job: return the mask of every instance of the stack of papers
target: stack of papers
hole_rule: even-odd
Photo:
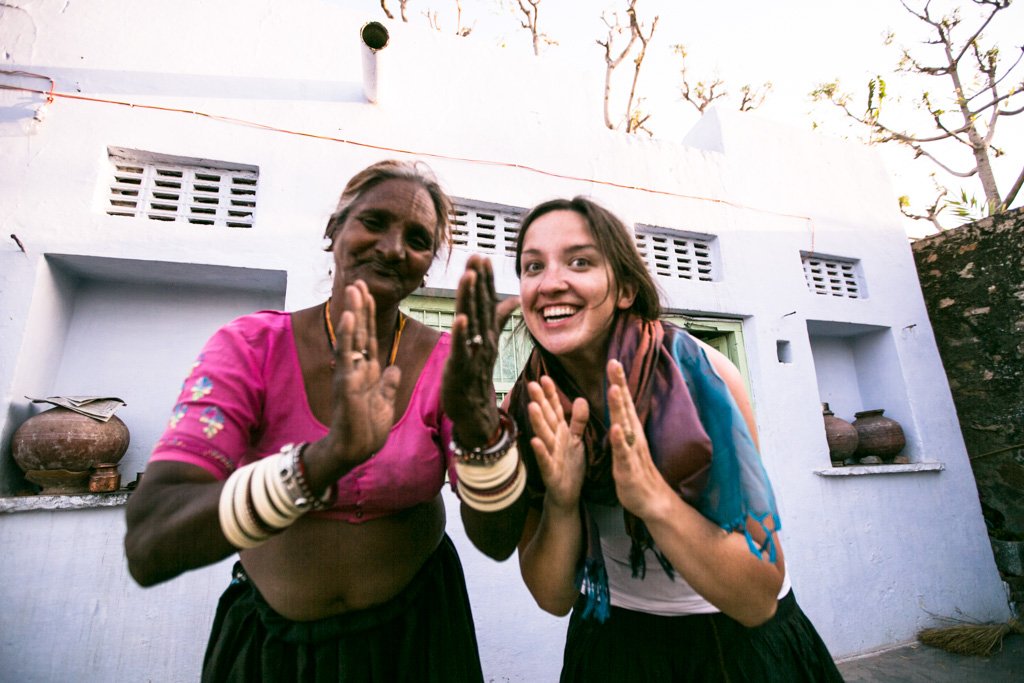
[[[36,398],[25,396],[34,403],[47,403],[68,409],[106,423],[119,408],[127,404],[122,399],[115,397],[81,396],[55,396],[43,398]]]

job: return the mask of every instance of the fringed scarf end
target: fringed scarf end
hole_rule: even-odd
[[[610,616],[610,596],[607,573],[603,563],[588,557],[582,568],[580,581],[585,598],[585,603],[582,615],[583,619],[595,618],[599,623],[604,623]]]
[[[763,543],[758,545],[751,535],[745,524],[735,524],[732,529],[725,529],[729,531],[741,528],[747,541],[750,552],[760,558],[766,551],[768,554],[768,561],[774,564],[777,558],[777,550],[773,535],[774,531],[780,529],[780,523],[777,515],[769,513],[765,513],[761,515],[750,515],[761,527],[765,535],[765,539]],[[770,517],[773,525],[769,526],[765,520]]]

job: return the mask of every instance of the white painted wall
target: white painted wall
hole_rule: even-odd
[[[0,68],[54,76],[57,91],[218,114],[295,131],[412,151],[430,164],[455,196],[524,207],[552,197],[591,194],[629,221],[716,235],[724,274],[717,282],[661,281],[671,310],[741,318],[764,457],[779,496],[788,564],[799,599],[837,657],[911,640],[918,629],[958,610],[979,619],[1004,619],[1008,608],[988,544],[970,469],[888,180],[875,152],[745,116],[710,112],[684,142],[650,140],[605,130],[600,125],[601,74],[586,75],[552,57],[513,60],[499,49],[389,22],[392,44],[381,53],[380,104],[363,101],[357,30],[367,17],[318,0],[137,3],[120,0],[86,3],[8,1],[0,9]],[[326,296],[328,260],[319,250],[323,225],[345,180],[368,163],[396,153],[324,139],[284,134],[187,114],[61,99],[48,106],[42,123],[33,120],[43,97],[0,89],[0,478],[10,470],[9,435],[30,411],[23,394],[68,391],[75,385],[133,394],[124,415],[137,439],[126,461],[130,479],[174,399],[181,371],[211,327],[244,311],[267,306],[300,308]],[[95,680],[194,680],[217,594],[226,583],[227,566],[204,569],[149,591],[134,587],[124,571],[121,509],[14,512],[0,517],[0,665],[22,680],[81,679],[84,670]],[[255,228],[231,230],[106,216],[107,145],[254,165],[261,171]],[[466,565],[487,678],[499,681],[556,680],[565,621],[547,616],[531,603],[513,560],[497,565],[469,547],[452,507],[448,522]],[[882,406],[905,426],[912,459],[945,463],[942,472],[823,478],[813,472],[829,465],[820,412],[822,399],[847,418],[856,410]],[[808,293],[800,265],[801,250],[860,259],[869,297],[847,300]],[[430,291],[451,292],[467,255],[458,251],[431,271]],[[124,366],[106,354],[90,373],[73,351],[85,339],[129,356]],[[69,254],[86,267],[83,287],[43,256]],[[496,261],[498,289],[516,291],[511,261]],[[0,76],[0,82],[36,87],[46,81]],[[778,361],[778,343],[789,342],[790,362]]]

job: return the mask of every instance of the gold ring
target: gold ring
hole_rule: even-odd
[[[635,443],[636,439],[634,432],[628,430],[625,434],[625,440],[628,446],[632,447]]]

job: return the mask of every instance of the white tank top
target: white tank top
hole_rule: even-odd
[[[673,579],[669,577],[651,550],[645,551],[646,574],[644,578],[633,578],[629,559],[631,540],[626,531],[622,507],[588,504],[588,508],[599,528],[602,550],[607,571],[612,605],[635,611],[664,616],[713,613],[720,611],[702,597],[675,571]],[[791,587],[787,571],[778,597],[784,597]]]

